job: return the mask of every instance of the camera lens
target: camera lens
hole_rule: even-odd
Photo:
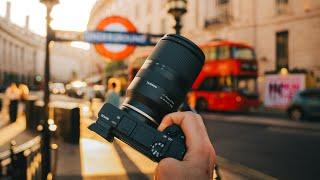
[[[129,86],[126,93],[126,98],[121,108],[128,113],[152,126],[156,127],[160,124],[163,117],[167,114],[176,111],[183,101],[187,92],[189,91],[193,83],[200,71],[204,63],[204,55],[200,48],[188,39],[178,35],[169,34],[163,37],[157,44]]]

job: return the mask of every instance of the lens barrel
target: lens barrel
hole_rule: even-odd
[[[191,41],[181,36],[173,34],[169,34],[161,38],[127,89],[126,98],[121,108],[130,114],[152,126],[156,127],[160,124],[163,117],[167,114],[176,111],[184,99],[187,93],[190,89],[194,81],[198,75],[204,63],[204,55],[201,49]]]

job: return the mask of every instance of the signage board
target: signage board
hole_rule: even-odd
[[[286,108],[290,103],[294,95],[299,91],[305,89],[306,85],[306,76],[303,74],[295,74],[281,75],[275,74],[277,75],[266,75],[265,79],[264,98],[264,103],[266,107],[273,107]]]
[[[111,59],[112,60],[121,60],[130,55],[134,51],[135,47],[134,45],[121,44],[107,43],[101,43],[97,44],[93,44],[99,54],[106,57]],[[98,31],[102,31],[122,32],[126,33],[130,32],[133,33],[137,31],[135,27],[130,21],[125,18],[118,16],[112,16],[104,18],[97,26],[96,29]],[[110,39],[114,41],[117,38],[119,38],[119,36],[112,37],[106,33],[101,32],[99,36],[101,36],[101,34],[104,34],[103,37],[106,38]],[[91,38],[93,40],[97,38],[98,38],[97,33],[92,35],[91,36],[87,34],[87,39]],[[123,43],[126,38],[122,37]]]
[[[69,31],[55,31],[54,36],[52,40],[57,41],[84,41],[93,44],[98,53],[103,56],[112,60],[121,60],[125,58],[131,54],[134,50],[136,46],[151,46],[156,44],[163,35],[164,34],[158,34],[140,33],[136,32],[136,28],[134,26],[128,19],[118,16],[111,16],[101,20],[94,31],[77,32]]]

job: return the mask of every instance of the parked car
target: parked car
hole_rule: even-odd
[[[287,110],[288,115],[291,120],[297,121],[302,120],[308,118],[320,117],[320,89],[308,89],[299,92],[295,95],[290,105]]]
[[[63,83],[50,83],[49,86],[50,92],[54,94],[64,94],[66,92],[65,87]]]
[[[78,98],[83,98],[85,94],[85,89],[87,85],[84,81],[76,80],[78,81],[73,81],[70,83],[66,85],[66,94],[71,97]]]

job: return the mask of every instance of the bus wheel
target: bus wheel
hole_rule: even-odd
[[[206,100],[202,98],[200,99],[198,99],[196,103],[196,109],[198,112],[202,112],[207,110],[208,106],[208,104]]]

